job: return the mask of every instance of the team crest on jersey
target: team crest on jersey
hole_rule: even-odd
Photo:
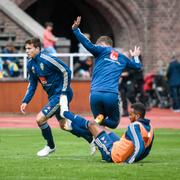
[[[35,67],[33,65],[31,69],[34,74],[35,74]]]
[[[110,59],[114,60],[118,60],[118,54],[119,56],[118,52],[117,52],[113,50],[112,50],[110,55]]]
[[[40,63],[40,67],[43,72],[44,70],[44,64],[42,63]]]

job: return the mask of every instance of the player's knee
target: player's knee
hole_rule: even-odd
[[[114,122],[109,125],[110,128],[113,129],[117,128],[118,124],[119,126],[119,121],[115,122]]]
[[[59,121],[60,128],[63,130],[67,131],[71,131],[72,129],[72,122],[70,120],[66,119],[63,119]]]
[[[65,129],[66,123],[66,119],[62,119],[59,121],[59,125],[62,130],[67,130]]]
[[[59,121],[59,125],[60,129],[63,129],[64,130],[65,123],[65,119],[63,119]]]
[[[40,126],[44,123],[43,122],[40,118],[36,118],[36,121],[39,127]]]
[[[36,121],[38,125],[39,126],[40,126],[46,122],[47,120],[45,116],[40,113],[36,116]]]

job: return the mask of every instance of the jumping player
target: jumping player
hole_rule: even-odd
[[[96,121],[101,125],[106,126],[112,128],[116,128],[118,125],[120,120],[119,103],[120,103],[118,87],[119,78],[121,74],[123,69],[127,67],[137,69],[141,69],[141,64],[138,57],[140,55],[140,51],[139,47],[135,47],[134,51],[129,51],[134,58],[131,60],[122,54],[118,53],[112,46],[113,43],[109,36],[102,36],[97,40],[96,44],[92,44],[89,39],[88,39],[83,35],[78,27],[79,27],[81,21],[81,17],[77,17],[72,26],[72,29],[74,34],[78,40],[89,52],[93,54],[95,58],[94,67],[92,75],[91,91],[90,96],[90,102],[91,110]]]

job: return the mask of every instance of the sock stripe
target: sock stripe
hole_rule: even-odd
[[[89,121],[86,121],[85,125],[88,130]]]
[[[39,129],[44,129],[48,128],[49,124],[48,126],[48,123],[45,123],[45,124],[38,126],[41,128]]]

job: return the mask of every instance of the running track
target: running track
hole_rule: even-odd
[[[180,129],[180,113],[177,113],[173,112],[169,109],[161,109],[155,108],[148,112],[147,111],[146,117],[149,119],[151,119],[152,124],[154,128],[167,128]],[[37,125],[35,121],[35,115],[24,115],[26,116],[20,115],[15,115],[11,114],[9,115],[5,114],[7,115],[0,115],[0,128],[37,128]],[[122,117],[121,120],[119,127],[124,128],[128,126],[129,121],[127,117]],[[59,126],[57,121],[54,117],[49,120],[49,125],[50,123],[51,127],[58,128]],[[92,119],[92,116],[88,116],[87,115],[83,116],[90,120]]]

